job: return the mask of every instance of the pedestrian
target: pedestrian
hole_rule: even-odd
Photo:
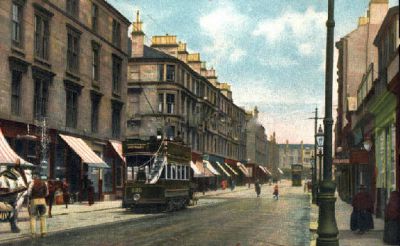
[[[46,201],[48,205],[48,217],[51,218],[52,218],[52,207],[54,203],[54,199],[56,191],[57,190],[56,185],[54,180],[48,180],[47,182],[48,192],[48,196],[46,197]]]
[[[374,228],[373,220],[372,216],[373,206],[373,201],[371,195],[366,190],[365,185],[360,185],[358,193],[354,197],[352,201],[353,211],[351,215],[350,222],[350,226],[352,231],[358,231],[359,234],[362,234],[369,230]]]
[[[261,190],[261,186],[259,181],[258,178],[255,182],[255,190],[258,198],[259,197],[260,197]]]
[[[90,206],[94,204],[94,194],[95,196],[94,192],[95,193],[93,185],[93,182],[91,181],[89,181],[88,192],[87,191],[88,195],[88,202],[89,206]]]
[[[273,198],[276,200],[280,199],[279,198],[279,189],[277,183],[274,187],[273,194]]]
[[[66,208],[68,208],[68,205],[70,202],[69,185],[65,177],[62,184],[63,200],[64,203]]]
[[[38,174],[34,174],[33,180],[30,184],[28,188],[28,195],[30,199],[30,205],[29,209],[31,233],[32,237],[36,237],[36,222],[38,218],[40,221],[40,234],[42,237],[46,235],[47,231],[46,216],[45,218],[46,212],[46,203],[45,199],[49,192],[46,182],[40,178]]]
[[[389,201],[386,207],[385,214],[384,234],[383,241],[388,244],[393,245],[400,245],[400,192],[398,191],[392,191],[390,195]]]

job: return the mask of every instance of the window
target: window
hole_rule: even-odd
[[[120,119],[121,105],[114,103],[112,105],[112,137],[117,138],[121,137],[120,136]]]
[[[69,89],[67,89],[66,92],[66,126],[69,127],[76,128],[77,126],[78,105],[78,91]]]
[[[120,47],[121,40],[121,36],[120,23],[118,21],[114,20],[113,19],[112,26],[112,42],[115,46]]]
[[[92,16],[92,29],[93,31],[97,32],[98,26],[98,7],[97,5],[93,3],[92,6],[91,12]]]
[[[13,70],[12,73],[12,82],[11,101],[11,113],[15,115],[19,115],[20,113],[20,89],[21,85],[22,73],[19,71]]]
[[[164,110],[164,94],[158,94],[158,112],[162,113]]]
[[[158,67],[158,80],[160,81],[164,81],[164,66],[163,64],[159,64]]]
[[[18,46],[22,46],[22,6],[14,2],[12,4],[12,40],[14,45]]]
[[[78,17],[79,4],[79,0],[66,0],[66,5],[67,3],[66,7],[67,13],[75,17]]]
[[[175,65],[167,65],[166,68],[166,80],[171,82],[175,81]]]
[[[78,73],[79,71],[79,44],[80,34],[74,30],[70,28],[68,28],[68,40],[67,61],[67,69],[69,72]]]
[[[112,60],[113,65],[112,70],[113,68],[112,72],[113,76],[112,77],[113,85],[112,83],[113,93],[119,94],[120,92],[121,78],[122,70],[121,72],[122,60],[118,57],[113,55]]]
[[[98,131],[98,121],[99,109],[100,97],[94,96],[92,98],[91,118],[91,130],[93,133],[97,133]]]
[[[39,119],[39,120],[46,116],[47,112],[48,92],[48,83],[45,79],[39,78],[35,78],[34,81],[35,81],[34,106],[34,115],[35,119]]]
[[[100,58],[100,47],[98,44],[94,43],[92,45],[92,79],[96,81],[100,80],[99,79]]]
[[[50,34],[49,25],[49,18],[39,14],[35,14],[35,24],[34,28],[35,34],[35,55],[40,58],[47,60],[48,60],[49,56],[49,38]]]
[[[167,102],[167,113],[172,114],[174,113],[175,96],[174,94],[167,94],[166,100]]]

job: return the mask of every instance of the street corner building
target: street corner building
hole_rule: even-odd
[[[146,45],[144,41],[145,36],[138,11],[130,38],[130,46],[128,66],[127,91],[127,120],[126,139],[148,141],[153,137],[159,136],[169,140],[180,138],[186,145],[191,147],[193,174],[199,185],[209,184],[209,188],[217,188],[223,180],[237,179],[242,175],[239,171],[237,164],[246,160],[246,119],[245,110],[233,102],[230,84],[219,82],[215,71],[212,67],[207,69],[206,63],[202,61],[199,53],[188,53],[187,44],[180,42],[175,35],[153,36],[151,40],[151,45]],[[128,170],[128,177],[133,176],[129,174],[135,164],[127,160]],[[199,181],[207,178],[207,182]]]
[[[81,1],[71,0],[62,1],[52,0],[11,0],[0,2],[0,14],[2,21],[0,49],[0,122],[1,132],[18,155],[25,160],[41,167],[41,174],[55,180],[67,180],[70,185],[70,192],[77,195],[77,199],[81,199],[90,180],[93,184],[97,199],[111,199],[121,196],[122,188],[125,177],[125,164],[122,154],[121,142],[125,133],[126,82],[127,64],[129,55],[126,35],[130,22],[108,3],[104,0]]]
[[[343,201],[350,202],[361,185],[365,185],[374,199],[374,212],[377,218],[384,218],[391,199],[391,192],[399,190],[399,96],[399,5],[388,8],[388,1],[371,0],[366,16],[360,17],[357,28],[340,39],[336,44],[339,54],[337,66],[338,70],[338,112],[335,129],[335,154],[334,163],[339,195]],[[387,230],[385,225],[385,236]]]

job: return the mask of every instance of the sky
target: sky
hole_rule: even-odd
[[[314,143],[314,120],[307,119],[314,116],[313,112],[317,106],[322,118],[324,113],[326,23],[327,17],[327,1],[315,0],[266,0],[262,1],[236,0],[198,0],[194,1],[180,0],[107,0],[130,20],[133,21],[139,9],[148,46],[153,35],[177,35],[179,41],[186,42],[189,53],[200,52],[201,60],[206,61],[208,67],[216,69],[219,82],[230,82],[234,103],[249,110],[257,106],[259,112],[259,122],[265,126],[268,137],[275,131],[278,143],[283,143],[287,140],[291,143]],[[335,0],[335,42],[357,27],[358,17],[366,15],[369,0]],[[337,50],[335,49],[334,67],[333,112],[336,113],[337,99],[336,67],[337,59]],[[399,5],[397,0],[389,0],[389,6]]]

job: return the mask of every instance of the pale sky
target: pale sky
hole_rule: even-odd
[[[327,17],[327,1],[315,0],[276,0],[260,1],[238,0],[234,1],[218,0],[198,0],[194,1],[178,0],[107,0],[130,20],[134,19],[136,10],[140,10],[145,33],[149,41],[152,35],[177,35],[179,40],[187,43],[190,52],[200,52],[202,60],[207,62],[208,67],[215,67],[220,82],[231,83],[234,102],[238,105],[250,109],[257,105],[260,112],[260,121],[266,129],[268,135],[275,131],[279,143],[283,143],[287,139],[292,143],[298,143],[302,140],[306,143],[313,143],[314,135],[314,121],[306,119],[312,116],[316,105],[323,114],[324,96],[326,29],[325,24]],[[358,17],[366,14],[369,0],[335,0],[335,41],[356,28]],[[337,106],[336,93],[337,89],[336,72],[337,51],[335,48],[334,77],[334,114]],[[390,0],[390,6],[398,4],[397,0]]]

